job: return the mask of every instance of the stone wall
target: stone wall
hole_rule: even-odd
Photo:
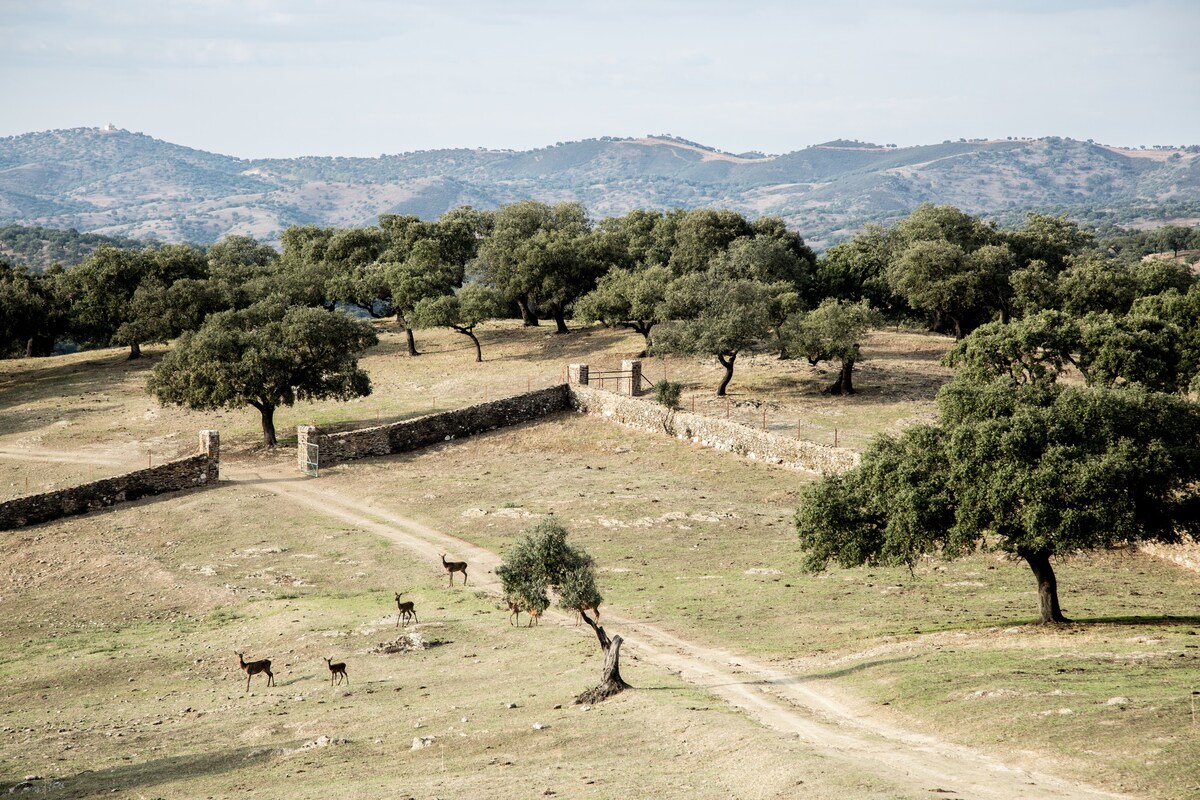
[[[450,411],[436,413],[401,422],[334,434],[323,434],[311,426],[299,426],[297,456],[299,469],[304,470],[308,442],[318,443],[320,467],[360,458],[406,452],[446,441],[534,420],[571,409],[568,390],[564,384],[553,387]]]
[[[1188,539],[1178,545],[1171,545],[1155,543],[1142,543],[1138,548],[1143,552],[1161,559],[1169,561],[1189,570],[1200,573],[1200,542]]]
[[[175,460],[161,465],[61,490],[22,497],[0,504],[0,531],[41,523],[148,496],[215,483],[219,477],[219,435],[217,431],[200,431],[201,452],[197,455]]]
[[[667,435],[707,447],[735,453],[751,459],[817,473],[846,471],[859,463],[859,454],[851,450],[824,445],[757,430],[736,422],[682,411],[673,411],[651,400],[620,395],[582,385],[570,385],[572,405],[576,411],[604,418],[632,428]]]

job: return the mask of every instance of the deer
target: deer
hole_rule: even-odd
[[[397,627],[400,625],[401,619],[406,619],[411,616],[413,620],[419,624],[419,620],[415,613],[414,601],[409,601],[401,602],[401,594],[395,593],[395,599],[398,609]]]
[[[338,678],[338,684],[342,683],[340,679],[344,678],[348,686],[349,681],[345,663],[332,663],[331,658],[325,658],[331,673],[331,685],[333,685],[335,676]]]
[[[268,679],[268,687],[274,685],[273,677],[273,673],[271,669],[271,661],[267,659],[249,662],[245,662],[243,653],[235,651],[239,658],[240,666],[247,674],[247,686],[246,691],[249,691],[250,680],[253,675],[261,673],[265,673]]]
[[[510,624],[514,626],[519,626],[519,615],[521,611],[521,607],[518,599],[513,597],[506,598],[506,604],[510,612],[509,617]],[[514,623],[514,616],[516,620]]]
[[[575,609],[575,625],[577,626],[583,621],[583,613],[590,611],[593,613],[597,622],[599,621],[600,617],[599,602],[593,608],[579,608]]]
[[[468,562],[448,562],[445,558],[445,554],[441,554],[442,564],[448,573],[451,587],[453,584],[453,574],[460,571],[464,577],[463,585],[465,586],[467,582],[467,572]]]
[[[544,610],[532,607],[526,610],[530,620],[526,627],[531,627],[536,624],[540,626],[540,617]]]

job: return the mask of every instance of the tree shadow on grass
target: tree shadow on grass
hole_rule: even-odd
[[[918,659],[919,655],[914,654],[866,661],[835,670],[824,672],[793,676],[777,679],[757,681],[756,683],[763,685],[789,685],[842,678],[856,673],[877,667],[908,662]]]
[[[1192,627],[1200,627],[1200,615],[1153,615],[1151,616],[1121,616],[1099,617],[1071,617],[1071,623],[1082,625],[1163,626]]]
[[[88,770],[69,777],[39,781],[31,787],[39,795],[66,797],[85,797],[96,795],[122,794],[178,780],[217,775],[265,763],[279,753],[279,748],[243,747],[187,755],[173,756],[135,763],[124,764],[94,771]],[[0,782],[0,793],[6,794],[22,783]],[[62,787],[53,787],[59,781]]]

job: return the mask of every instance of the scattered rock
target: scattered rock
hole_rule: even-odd
[[[381,642],[374,648],[367,651],[371,654],[388,654],[401,653],[428,649],[434,644],[426,639],[418,631],[404,634],[389,642]]]
[[[415,751],[430,746],[435,741],[435,737],[431,736],[426,737],[413,737],[411,750]]]
[[[532,724],[532,729],[540,731],[545,729],[549,727],[539,722]]]
[[[1131,703],[1130,698],[1121,696],[1111,698],[1106,701],[1106,705],[1111,706],[1118,706],[1123,707]]]

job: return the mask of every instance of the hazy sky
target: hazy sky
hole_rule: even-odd
[[[731,151],[786,152],[838,137],[906,145],[960,138],[1058,135],[1122,145],[1200,143],[1200,0],[739,0],[494,0],[0,0],[0,135],[109,123],[184,145],[238,156],[367,155],[456,146],[523,149],[588,137],[670,133]]]

